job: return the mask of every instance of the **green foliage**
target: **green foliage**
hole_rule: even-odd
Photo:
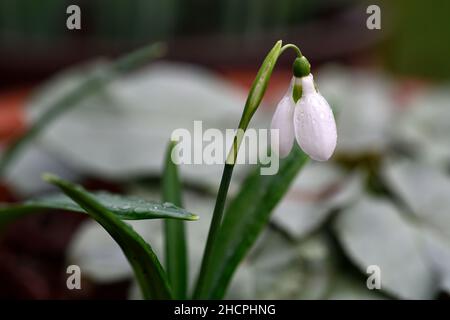
[[[46,181],[55,185],[87,212],[91,217],[101,224],[121,248],[131,265],[135,274],[136,278],[140,285],[144,298],[149,299],[169,299],[172,297],[167,277],[155,254],[149,244],[144,241],[141,236],[134,231],[131,227],[122,221],[113,213],[106,208],[80,186],[72,184],[55,176],[47,174],[43,177]]]
[[[165,218],[189,220],[197,220],[198,216],[178,207],[171,203],[159,203],[145,200],[135,197],[130,197],[109,193],[104,191],[92,193],[85,191],[90,196],[121,220],[132,220],[155,219]],[[32,212],[47,210],[61,210],[86,213],[86,210],[66,195],[58,193],[29,200],[21,204],[0,205],[0,225],[4,225],[7,222]]]
[[[230,281],[239,264],[248,252],[269,220],[271,213],[287,191],[290,185],[300,170],[307,161],[308,157],[296,146],[287,158],[281,162],[278,174],[269,176],[261,176],[258,168],[247,177],[238,194],[228,206],[217,240],[212,250],[213,254],[211,261],[215,262],[206,270],[206,284],[204,288],[199,294],[199,298],[214,299],[219,299],[223,298]]]
[[[183,221],[165,220],[165,239],[166,267],[168,276],[175,299],[185,299],[187,294],[188,280],[188,262],[187,245],[185,233],[185,227]],[[182,202],[181,197],[181,191],[182,187],[178,175],[177,166],[172,162],[171,153],[176,143],[171,142],[167,150],[162,184],[163,194],[163,201],[169,201],[177,205],[181,206]]]

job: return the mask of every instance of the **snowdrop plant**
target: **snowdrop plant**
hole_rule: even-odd
[[[250,89],[238,127],[245,132],[253,116],[261,103],[277,60],[288,49],[293,49],[297,56],[293,64],[293,78],[290,89],[277,108],[272,123],[272,129],[280,129],[280,142],[274,141],[273,149],[278,150],[283,159],[278,174],[271,176],[261,176],[258,168],[247,177],[236,196],[225,206],[231,179],[241,140],[238,133],[235,137],[224,168],[201,265],[192,293],[188,287],[188,256],[183,220],[192,221],[197,220],[198,216],[182,208],[181,186],[176,167],[170,156],[175,143],[171,142],[168,148],[161,182],[163,197],[161,203],[104,192],[89,192],[82,187],[50,174],[44,174],[44,180],[56,186],[62,193],[31,199],[22,204],[5,205],[0,208],[0,228],[20,216],[42,210],[62,210],[86,213],[98,222],[118,244],[130,263],[145,299],[220,299],[224,297],[231,279],[239,264],[246,255],[267,223],[273,210],[287,191],[292,181],[310,157],[315,160],[324,161],[330,158],[336,145],[336,127],[331,109],[326,101],[316,89],[308,60],[302,54],[298,47],[292,44],[283,45],[279,40],[265,58]],[[101,78],[90,79],[83,85],[56,102],[28,133],[6,152],[0,166],[2,171],[20,149],[49,122],[64,111],[75,105],[73,101],[78,101],[93,93],[92,86],[100,87],[119,71],[127,70],[138,62],[154,56],[153,50],[144,50],[121,59],[112,65],[110,72],[102,73]],[[165,219],[165,262],[164,268],[150,245],[123,220]],[[293,145],[294,137],[304,152]]]

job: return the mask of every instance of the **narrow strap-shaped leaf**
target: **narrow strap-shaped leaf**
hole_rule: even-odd
[[[169,220],[165,220],[165,242],[166,264],[166,268],[169,280],[172,288],[173,294],[176,299],[185,299],[187,294],[188,278],[188,263],[187,246],[185,232],[185,226],[183,221]],[[177,167],[172,160],[171,154],[175,143],[171,142],[168,147],[165,161],[165,165],[162,182],[163,197],[163,201],[168,201],[176,205],[181,206],[182,201],[181,196],[181,184],[179,179]]]
[[[103,191],[92,193],[85,192],[119,218],[123,220],[133,220],[156,219],[164,218],[190,220],[197,220],[198,216],[187,211],[168,202],[160,203],[144,200],[136,197],[119,195],[110,193]],[[79,212],[87,212],[75,202],[64,194],[58,193],[41,197],[27,201],[21,204],[0,205],[0,225],[4,225],[13,220],[21,217],[26,214],[44,210],[61,210]]]
[[[131,265],[142,291],[144,298],[149,299],[171,299],[171,293],[167,277],[157,257],[148,243],[128,225],[122,221],[82,188],[82,187],[63,180],[53,175],[46,174],[44,179],[60,188],[64,193],[72,199],[90,215],[94,219],[104,227],[121,248]]]
[[[280,169],[276,175],[268,176],[261,176],[259,168],[247,177],[238,194],[232,201],[226,210],[224,219],[216,242],[213,248],[213,263],[210,269],[206,270],[207,285],[206,290],[202,292],[201,298],[214,299],[220,299],[224,297],[225,292],[234,272],[270,219],[270,214],[288,190],[290,185],[300,170],[307,161],[308,158],[296,145],[290,155],[280,163]]]

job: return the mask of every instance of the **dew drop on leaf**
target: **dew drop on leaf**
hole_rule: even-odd
[[[137,207],[132,210],[136,213],[144,213],[148,211],[149,210],[147,210],[143,207]]]
[[[173,208],[177,207],[173,204],[169,202],[165,202],[164,204],[163,202],[163,207],[166,208]]]

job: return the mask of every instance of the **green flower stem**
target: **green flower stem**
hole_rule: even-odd
[[[286,44],[288,45],[284,45],[281,49],[280,54],[282,54],[285,50],[289,49],[293,49],[296,53],[298,58],[304,57],[301,51],[296,45],[292,44]]]
[[[220,185],[214,209],[212,219],[204,252],[202,263],[195,290],[193,298],[196,299],[201,298],[205,287],[206,277],[207,273],[206,271],[211,263],[212,251],[214,243],[220,228],[221,223],[225,205],[225,203],[234,167],[235,166],[230,164],[226,164],[224,168]]]
[[[227,158],[222,177],[216,201],[212,219],[204,252],[201,268],[193,297],[197,299],[205,297],[205,290],[207,287],[207,282],[211,280],[211,275],[209,271],[212,264],[212,253],[215,243],[223,218],[224,209],[232,174],[242,139],[252,117],[259,106],[264,95],[274,67],[281,53],[290,48],[295,50],[298,57],[302,56],[301,52],[298,47],[292,44],[288,44],[282,47],[282,42],[278,41],[268,54],[262,64],[256,76],[249,93],[238,127],[238,131],[234,137],[233,144]]]

